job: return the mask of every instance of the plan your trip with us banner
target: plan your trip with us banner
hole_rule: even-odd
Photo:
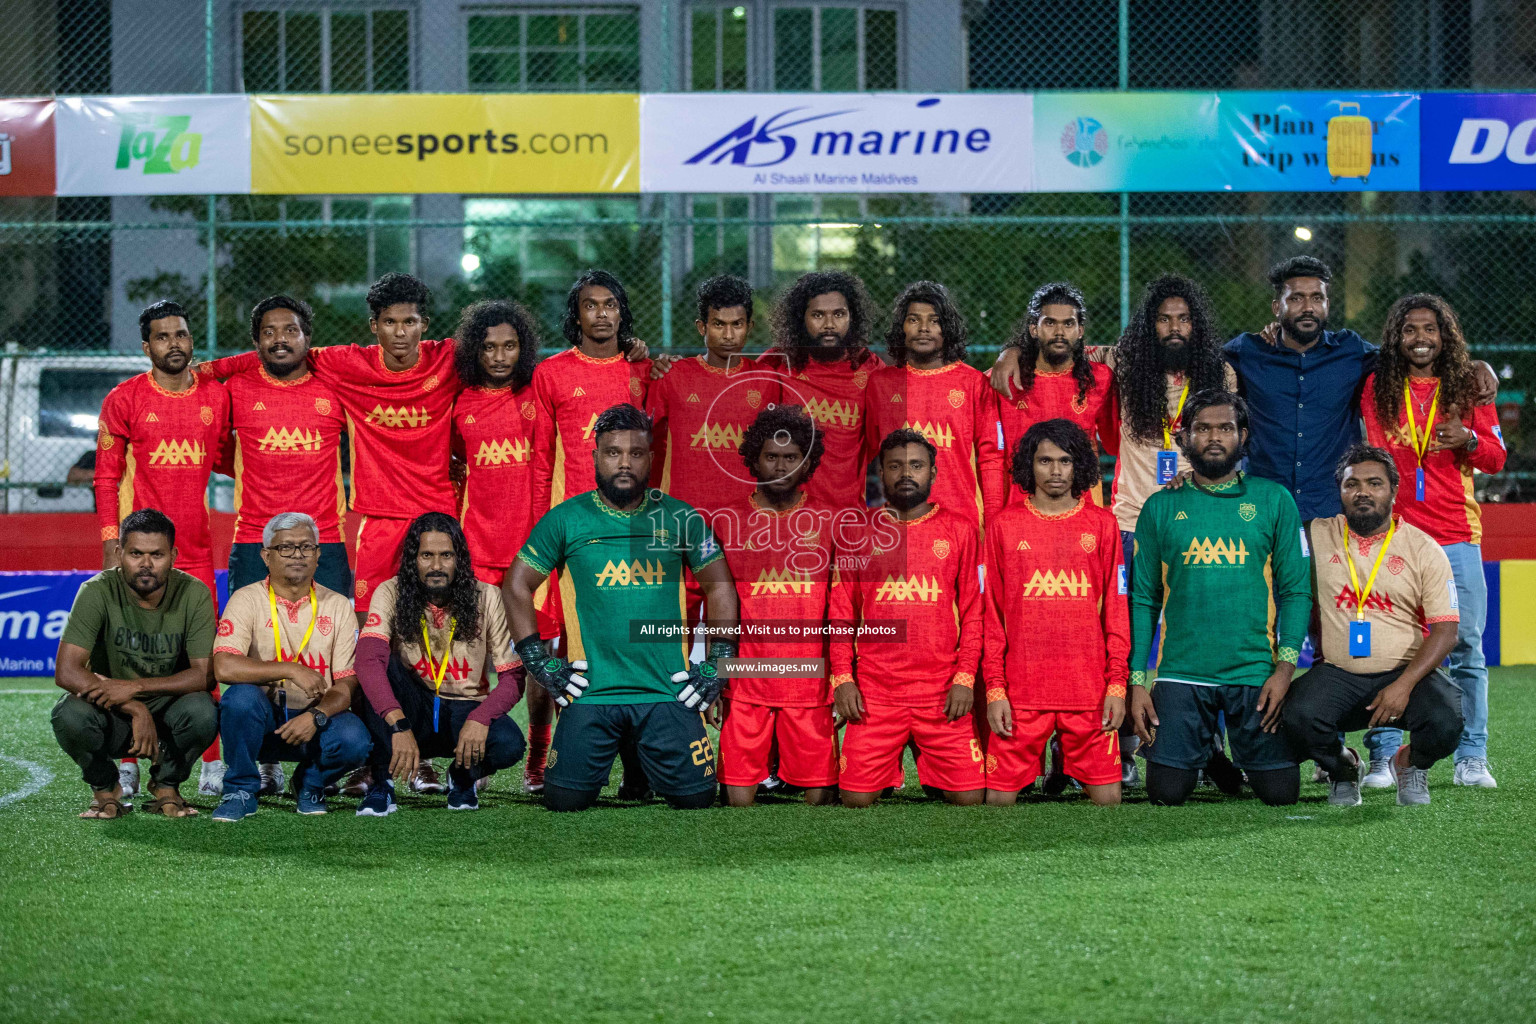
[[[639,189],[639,96],[634,94],[478,94],[364,95],[250,96],[252,191],[259,193],[300,194],[477,193],[633,193]]]

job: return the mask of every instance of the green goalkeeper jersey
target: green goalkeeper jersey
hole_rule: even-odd
[[[688,669],[692,638],[686,627],[686,594],[684,564],[696,572],[722,557],[722,551],[705,518],[687,503],[652,490],[638,509],[625,513],[610,507],[594,489],[554,506],[534,527],[517,558],[542,574],[557,572],[564,619],[564,656],[571,661],[586,660],[589,686],[580,700],[591,704],[653,703],[674,700],[681,684],[671,682],[672,674]]]
[[[1159,658],[1153,678],[1203,685],[1263,685],[1276,661],[1296,662],[1311,614],[1309,554],[1296,503],[1281,485],[1242,473],[1220,489],[1206,489],[1191,483],[1151,495],[1136,523],[1132,599],[1132,671],[1145,668],[1160,614],[1163,620]]]

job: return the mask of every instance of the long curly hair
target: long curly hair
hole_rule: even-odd
[[[510,299],[492,299],[475,302],[463,310],[454,335],[456,340],[455,367],[461,383],[467,387],[486,387],[491,383],[480,363],[481,350],[489,329],[504,324],[511,326],[519,341],[519,353],[509,385],[514,392],[530,383],[538,359],[540,336],[536,321],[526,308]]]
[[[799,447],[807,462],[807,469],[802,485],[810,480],[825,454],[823,439],[810,416],[799,405],[777,405],[761,411],[744,433],[738,450],[748,471],[756,476],[756,462],[767,440],[782,431]]]
[[[1169,413],[1162,346],[1157,337],[1155,325],[1157,311],[1162,302],[1173,297],[1183,298],[1189,306],[1192,324],[1187,346],[1189,360],[1185,372],[1191,395],[1208,390],[1225,389],[1225,364],[1222,353],[1223,340],[1208,295],[1196,281],[1178,275],[1165,274],[1152,281],[1146,288],[1127,327],[1117,342],[1116,385],[1123,419],[1133,437],[1145,443],[1161,444],[1165,416]]]
[[[477,580],[473,571],[469,546],[459,522],[453,517],[441,512],[427,512],[411,521],[403,545],[396,579],[398,590],[390,632],[396,644],[406,643],[420,632],[422,619],[427,602],[426,589],[419,576],[417,565],[421,535],[426,532],[446,533],[451,539],[456,559],[454,574],[449,586],[449,609],[456,622],[454,640],[472,643],[480,637],[481,627]]]
[[[1389,308],[1383,329],[1375,377],[1374,398],[1378,420],[1384,425],[1397,425],[1403,417],[1402,393],[1409,373],[1409,364],[1401,346],[1405,318],[1410,311],[1426,308],[1436,316],[1440,332],[1441,350],[1432,368],[1440,383],[1440,410],[1453,403],[1464,413],[1471,410],[1476,392],[1476,374],[1459,321],[1448,303],[1440,296],[1424,293],[1414,293],[1400,298]]]
[[[933,306],[939,316],[942,335],[942,362],[946,365],[965,359],[968,330],[964,317],[947,288],[937,282],[922,280],[910,284],[896,300],[885,340],[886,348],[895,366],[906,366],[907,356],[904,321],[912,303],[925,303]]]
[[[1067,419],[1057,418],[1038,422],[1030,426],[1015,448],[1011,465],[1012,480],[1032,496],[1036,491],[1033,464],[1041,442],[1049,440],[1072,458],[1073,466],[1072,496],[1078,497],[1092,488],[1101,478],[1099,461],[1090,438],[1078,425]]]
[[[1087,313],[1084,297],[1079,289],[1069,282],[1053,282],[1041,286],[1032,295],[1026,309],[1026,315],[1005,347],[1016,347],[1020,350],[1019,371],[1022,381],[1020,392],[1026,395],[1033,387],[1040,344],[1031,334],[1029,328],[1038,325],[1044,305],[1072,305],[1076,310],[1080,324],[1086,329]],[[1072,351],[1072,375],[1077,385],[1077,399],[1084,402],[1095,381],[1091,364],[1086,355],[1084,340],[1079,339]]]
[[[619,305],[620,317],[616,333],[619,349],[627,352],[634,337],[632,314],[626,290],[615,275],[602,269],[589,269],[581,274],[573,284],[568,293],[565,313],[562,320],[562,331],[568,343],[574,346],[579,344],[582,337],[579,314],[579,297],[582,289],[589,286],[605,287],[613,294]]]
[[[805,314],[810,301],[818,296],[835,292],[843,295],[849,306],[849,328],[842,342],[843,351],[857,363],[859,351],[867,346],[870,301],[863,282],[853,274],[838,270],[807,273],[799,278],[781,297],[772,314],[773,344],[785,356],[794,371],[803,368],[810,357],[810,350],[815,344],[805,330]]]

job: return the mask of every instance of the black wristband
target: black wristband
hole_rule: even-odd
[[[712,639],[707,646],[706,660],[713,661],[734,657],[737,651],[737,642],[729,639]]]
[[[550,656],[547,645],[536,632],[520,640],[514,645],[514,649],[526,667],[545,662]]]

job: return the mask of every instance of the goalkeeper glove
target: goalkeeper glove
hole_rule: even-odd
[[[717,640],[708,645],[706,659],[689,670],[676,673],[671,677],[673,683],[683,683],[676,698],[691,710],[706,711],[719,697],[724,681],[718,674],[717,661],[722,658],[733,657],[736,649],[734,642]]]
[[[582,695],[590,682],[581,673],[587,670],[588,664],[583,660],[568,662],[562,658],[551,655],[545,643],[536,633],[516,643],[515,649],[530,676],[551,696],[558,706],[565,707]]]

